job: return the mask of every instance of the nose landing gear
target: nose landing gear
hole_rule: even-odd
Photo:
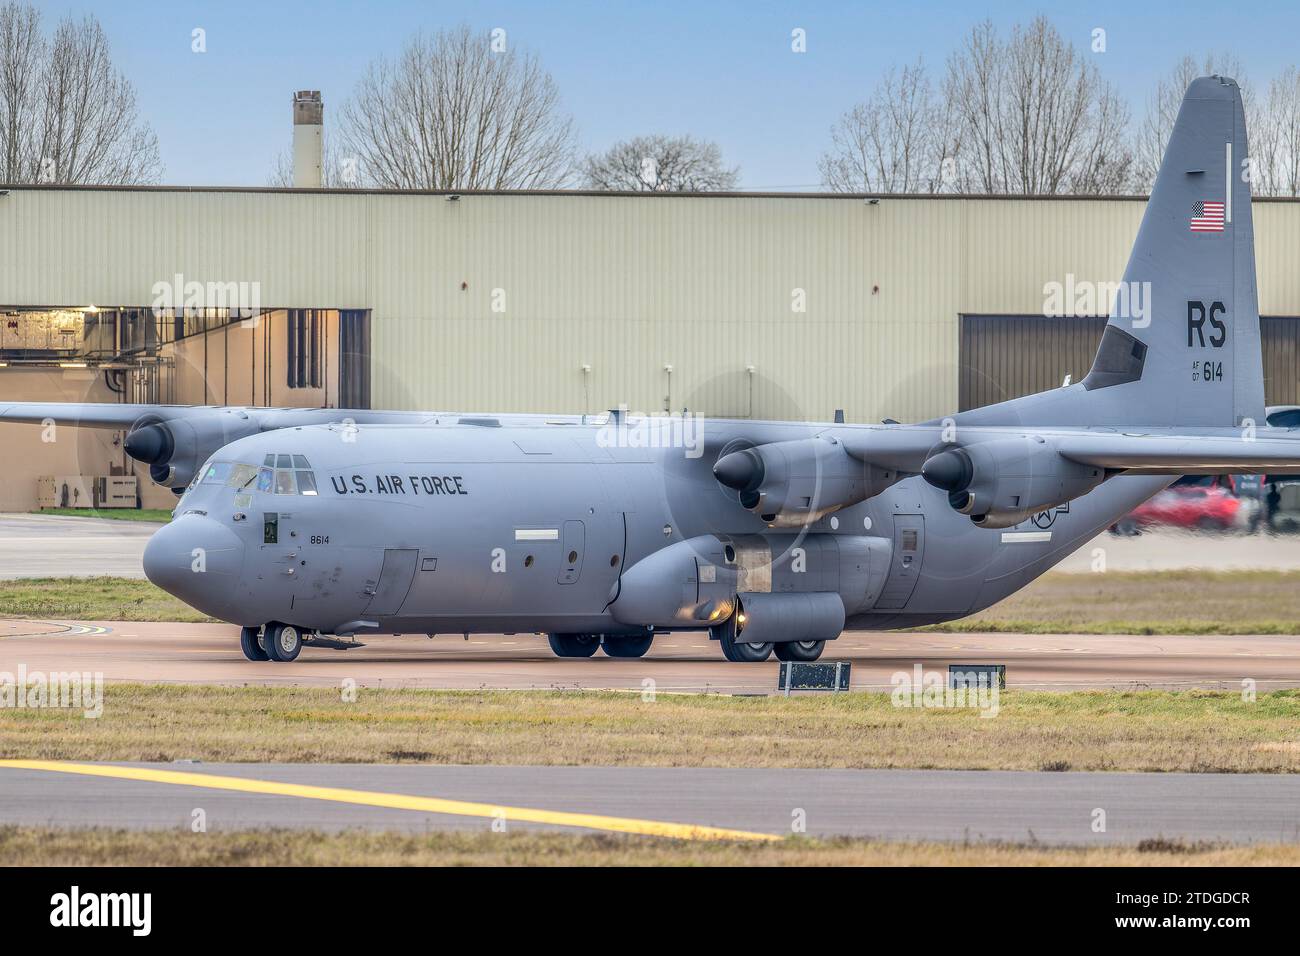
[[[264,628],[244,627],[241,632],[241,648],[245,657],[251,661],[261,661],[290,662],[298,657],[303,644],[303,632],[295,626],[271,621]]]

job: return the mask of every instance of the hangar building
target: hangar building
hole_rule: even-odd
[[[1082,315],[1044,316],[1047,283],[1114,282],[1121,277],[1143,210],[1143,198],[876,197],[794,194],[461,193],[302,189],[14,186],[0,190],[0,400],[116,401],[598,413],[623,404],[634,412],[829,420],[841,408],[849,421],[920,420],[1050,387],[1087,372],[1107,304]],[[1269,402],[1300,403],[1300,202],[1256,200],[1256,244]],[[87,431],[55,436],[35,425],[5,429],[0,511],[33,509],[38,476],[134,474],[116,435]],[[145,505],[168,506],[171,497],[139,471]]]

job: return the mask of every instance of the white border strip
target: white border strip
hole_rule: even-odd
[[[558,540],[559,536],[558,529],[515,529],[515,541],[541,541]]]
[[[1002,543],[1025,543],[1046,542],[1051,540],[1052,536],[1052,531],[1036,531],[1034,532],[1003,532],[1001,536]]]
[[[1232,224],[1233,176],[1232,142],[1225,143],[1226,181],[1226,223]]]

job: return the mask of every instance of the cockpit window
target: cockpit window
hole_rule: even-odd
[[[247,488],[255,477],[257,491],[285,495],[318,495],[318,489],[314,474],[306,457],[298,454],[275,454],[266,454],[263,466],[235,465],[228,484],[238,488]],[[236,485],[236,478],[243,479]]]
[[[257,466],[243,463],[235,463],[231,469],[225,485],[240,490],[247,488],[257,478],[258,472]]]
[[[232,469],[232,463],[228,462],[213,462],[208,464],[202,475],[201,484],[222,484],[226,482]]]

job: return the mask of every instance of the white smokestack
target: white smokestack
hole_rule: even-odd
[[[322,188],[322,157],[323,105],[320,92],[307,90],[295,92],[293,102],[293,186],[297,188]]]

